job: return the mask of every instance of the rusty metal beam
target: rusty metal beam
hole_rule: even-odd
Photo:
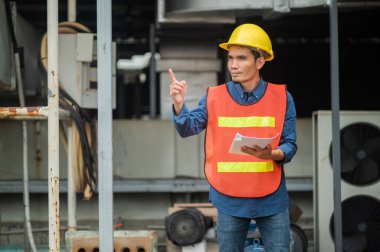
[[[0,120],[6,120],[4,119],[13,120],[46,120],[48,116],[48,107],[0,107]],[[67,110],[60,109],[59,112],[59,116],[61,120],[66,120],[70,119],[70,114]]]

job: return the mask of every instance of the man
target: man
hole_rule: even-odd
[[[274,58],[271,42],[267,33],[255,24],[242,24],[234,30],[228,42],[218,45],[228,51],[228,70],[233,80],[225,84],[209,88],[206,96],[201,98],[198,107],[189,112],[184,101],[187,88],[187,81],[178,81],[170,68],[169,73],[171,79],[170,94],[173,100],[173,120],[178,133],[183,137],[199,134],[202,130],[206,129],[205,143],[205,175],[210,184],[209,199],[218,211],[217,232],[219,251],[238,252],[243,252],[245,240],[251,220],[255,220],[260,232],[266,252],[274,252],[289,251],[290,241],[290,224],[288,208],[288,199],[283,168],[283,164],[290,162],[297,150],[296,141],[296,113],[293,98],[287,90],[285,85],[279,85],[268,83],[261,78],[260,71],[266,62]],[[245,146],[241,148],[242,154],[229,153],[229,149],[236,133],[250,137],[260,137],[264,138],[277,136],[270,144],[263,148],[256,146]]]

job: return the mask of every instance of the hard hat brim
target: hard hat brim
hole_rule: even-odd
[[[228,42],[226,43],[221,43],[220,42],[219,47],[225,50],[229,51],[229,48],[228,48],[230,44]]]
[[[226,42],[225,43],[221,43],[220,42],[219,47],[227,51],[229,51],[229,47],[236,45],[234,46],[250,47],[245,44],[234,43],[230,43]],[[268,53],[268,57],[265,58],[266,61],[270,61],[273,60],[274,56],[272,51],[271,53]],[[251,48],[256,49],[252,47],[251,47]]]

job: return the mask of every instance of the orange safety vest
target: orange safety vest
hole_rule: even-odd
[[[235,102],[229,93],[225,84],[209,88],[207,94],[207,109],[208,117],[205,140],[205,174],[208,181],[217,191],[230,196],[239,197],[262,197],[270,194],[276,191],[280,183],[282,170],[282,166],[272,160],[265,160],[257,158],[251,155],[245,155],[229,153],[229,149],[237,132],[244,136],[257,137],[272,137],[278,134],[271,144],[273,150],[277,148],[281,137],[283,127],[287,101],[286,86],[268,83],[266,90],[262,98],[254,104],[248,105],[242,105]]]

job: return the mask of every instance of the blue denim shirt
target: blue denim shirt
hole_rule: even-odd
[[[286,187],[284,173],[282,173],[281,181],[278,189],[273,193],[267,196],[258,198],[245,198],[233,197],[222,194],[210,186],[209,199],[216,208],[222,213],[234,216],[250,218],[268,216],[284,211],[288,206],[288,195]],[[173,119],[175,127],[181,137],[186,137],[198,134],[207,127],[207,116],[206,95],[200,99],[197,109],[189,111],[185,104],[181,112],[177,117],[173,108]],[[296,139],[296,111],[293,98],[289,92],[287,92],[287,105],[282,134],[278,147],[284,152],[285,156],[284,160],[279,163],[283,165],[291,161],[297,150]],[[254,103],[263,96],[266,89],[267,82],[260,80],[256,88],[250,93],[245,92],[240,84],[231,81],[226,84],[229,92],[235,101],[240,104],[246,105]]]

